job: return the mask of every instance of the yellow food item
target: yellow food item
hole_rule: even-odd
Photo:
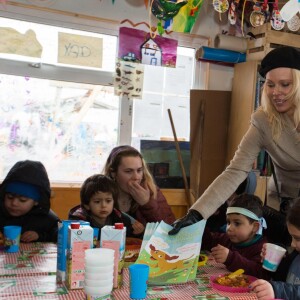
[[[232,278],[229,278],[228,275],[216,278],[215,281],[216,283],[224,286],[233,287],[248,287],[250,283],[249,280],[248,276],[241,274],[243,275],[239,275]]]

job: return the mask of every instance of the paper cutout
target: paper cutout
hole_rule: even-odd
[[[141,64],[133,63],[129,61],[123,61],[119,60],[116,64],[116,74],[114,82],[115,91],[115,95],[124,95],[130,98],[142,98],[142,92],[144,76],[144,66]]]
[[[0,27],[0,33],[1,39],[0,48],[0,52],[5,53],[25,56],[34,57],[40,58],[42,53],[42,47],[38,40],[37,40],[35,32],[32,30],[27,30],[25,34],[23,34],[12,28]]]
[[[100,68],[102,67],[103,51],[103,39],[94,37],[78,35],[66,33],[59,32],[58,41],[58,62],[65,64],[77,65],[89,67]]]
[[[151,38],[149,34],[141,30],[124,27],[121,27],[119,31],[119,47],[118,58],[122,60],[134,62],[159,66],[174,67],[176,66],[177,53],[177,49],[178,41],[173,39],[166,38],[159,36],[154,37],[156,38]]]

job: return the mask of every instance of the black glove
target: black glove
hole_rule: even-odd
[[[186,227],[195,223],[202,220],[203,218],[201,214],[196,210],[192,209],[190,209],[188,213],[183,217],[177,220],[172,224],[173,228],[167,233],[170,235],[174,235],[178,233],[183,227]]]

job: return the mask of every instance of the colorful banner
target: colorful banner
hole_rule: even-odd
[[[120,60],[157,66],[176,67],[177,51],[177,47],[178,43],[177,40],[162,37],[158,36],[152,38],[149,33],[141,30],[124,27],[121,27],[119,31],[119,48],[118,57]]]

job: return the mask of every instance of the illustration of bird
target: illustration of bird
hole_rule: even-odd
[[[165,20],[165,21],[170,19],[177,15],[181,7],[182,7],[188,3],[188,1],[182,0],[180,0],[176,2],[164,0],[154,0],[152,5],[151,10],[155,17],[161,20]]]

